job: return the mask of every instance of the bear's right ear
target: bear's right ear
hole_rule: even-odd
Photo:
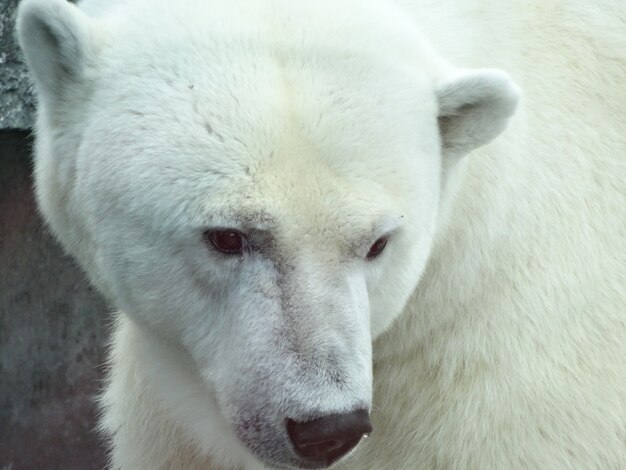
[[[24,53],[25,59],[34,79],[37,90],[42,98],[53,100],[60,97],[68,86],[79,81],[86,66],[95,49],[94,32],[92,26],[92,20],[74,5],[64,0],[24,0],[19,6],[17,16],[16,27],[19,43]]]

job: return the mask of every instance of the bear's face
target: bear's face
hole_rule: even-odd
[[[227,421],[256,456],[275,464],[303,464],[293,452],[285,428],[286,418],[301,422],[324,415],[371,408],[372,340],[399,314],[417,282],[430,250],[439,196],[440,155],[435,97],[417,73],[356,55],[334,57],[333,51],[317,51],[326,57],[327,69],[316,70],[308,57],[275,57],[271,52],[258,50],[240,55],[235,63],[213,59],[209,75],[202,64],[170,69],[156,58],[148,65],[141,56],[125,58],[123,70],[106,69],[98,80],[109,82],[146,69],[135,87],[97,87],[95,102],[124,104],[94,107],[79,158],[80,186],[96,246],[101,250],[98,271],[117,306],[139,322],[177,342],[189,353]]]
[[[73,6],[59,1],[29,0],[20,10],[20,39],[39,90],[41,106],[37,181],[41,208],[55,232],[112,302],[135,322],[184,354],[217,404],[216,421],[224,420],[255,457],[279,467],[317,466],[293,450],[286,424],[372,407],[372,342],[401,312],[425,267],[435,231],[444,167],[497,135],[514,109],[518,94],[506,75],[496,71],[459,72],[439,63],[405,23],[378,31],[368,22],[336,42],[341,26],[322,39],[309,31],[311,18],[289,11],[289,26],[303,37],[298,41],[266,33],[266,24],[252,28],[248,12],[237,34],[216,22],[213,30],[188,18],[189,26],[181,29],[179,9],[147,20],[126,17],[114,26],[89,19]]]

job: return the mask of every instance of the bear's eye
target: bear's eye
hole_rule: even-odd
[[[381,254],[385,248],[387,244],[388,238],[387,236],[383,236],[376,241],[371,247],[366,257],[367,260],[371,260],[375,258]]]
[[[210,230],[205,232],[204,236],[205,240],[209,241],[217,250],[223,253],[231,255],[239,255],[243,253],[245,246],[245,239],[242,233],[233,229],[226,229],[224,230]]]

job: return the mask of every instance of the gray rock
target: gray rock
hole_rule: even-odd
[[[106,448],[96,431],[97,421],[96,397],[101,387],[105,365],[105,345],[111,320],[104,300],[88,283],[84,274],[51,237],[38,214],[33,195],[30,153],[32,142],[26,131],[0,132],[0,470],[100,470],[105,468]]]
[[[31,127],[34,119],[35,100],[28,73],[14,35],[15,13],[19,0],[0,0],[0,129],[26,129]]]

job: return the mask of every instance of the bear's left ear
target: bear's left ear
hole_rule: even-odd
[[[77,7],[65,0],[23,0],[18,7],[16,26],[17,36],[40,97],[47,101],[63,100],[63,94],[73,86],[81,81],[83,73],[92,57],[94,56],[97,43],[95,39],[96,33],[92,20]]]
[[[521,95],[520,90],[506,73],[493,69],[460,70],[439,85],[436,91],[439,108],[438,122],[442,141],[442,151],[444,156],[461,157],[475,149],[488,143],[500,134],[506,127],[508,120],[515,112]]]

